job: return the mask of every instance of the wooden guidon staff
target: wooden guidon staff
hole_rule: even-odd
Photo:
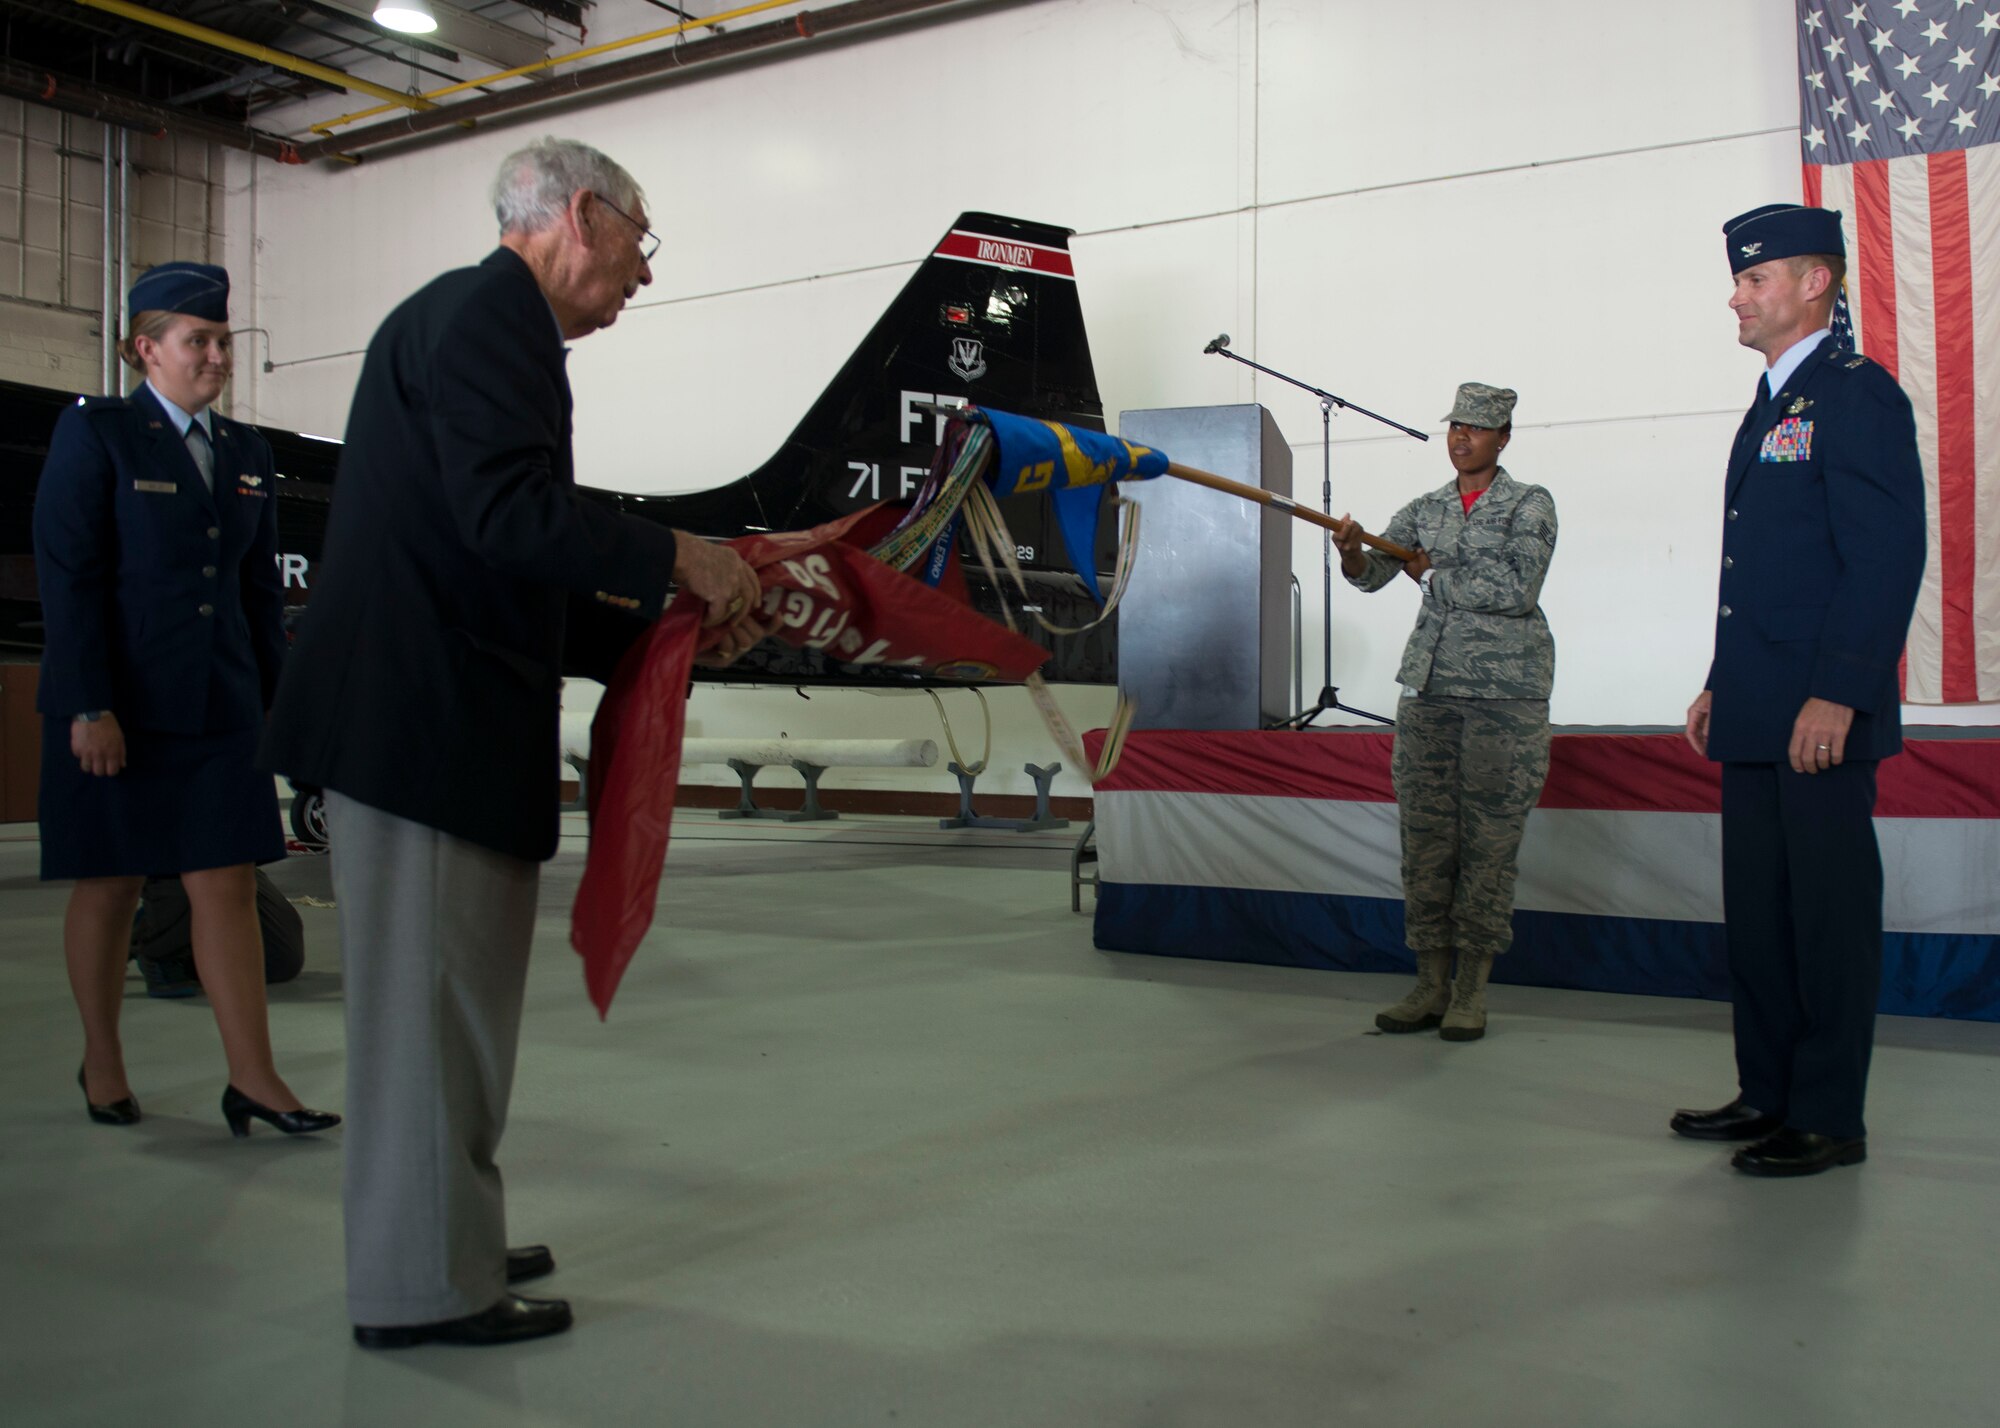
[[[1338,534],[1343,522],[1298,504],[1289,498],[1208,472],[1169,462],[1165,474],[1285,512],[1297,518]],[[1415,558],[1415,552],[1363,531],[1359,536],[1363,543],[1397,560],[1406,562]]]

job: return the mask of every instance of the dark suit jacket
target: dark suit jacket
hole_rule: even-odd
[[[255,729],[275,690],[285,653],[271,449],[257,431],[211,413],[214,489],[211,494],[175,425],[150,389],[142,385],[130,398],[84,397],[59,418],[37,488],[33,520],[36,568],[47,633],[37,707],[51,717],[109,708],[127,728],[188,735]]]
[[[320,569],[293,659],[281,684],[261,760],[267,768],[521,859],[546,860],[558,845],[559,678],[563,662],[567,595],[648,617],[659,613],[668,589],[675,549],[672,532],[578,497],[573,485],[570,395],[556,320],[525,262],[503,247],[477,266],[443,274],[395,309],[370,342],[349,420]]]
[[[1799,366],[1773,406],[1752,407],[1737,435],[1729,464],[1714,658],[1706,687],[1713,692],[1708,757],[1725,762],[1783,762],[1799,710],[1809,696],[1826,699],[1856,710],[1844,755],[1854,761],[1885,758],[1901,749],[1898,668],[1925,563],[1925,495],[1910,401],[1885,369],[1827,339]]]

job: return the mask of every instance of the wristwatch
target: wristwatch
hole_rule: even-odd
[[[1432,581],[1435,572],[1435,568],[1427,568],[1418,579],[1419,588],[1426,599],[1431,595]]]
[[[111,714],[111,710],[96,710],[92,711],[80,712],[74,715],[74,722],[89,723],[96,722]]]

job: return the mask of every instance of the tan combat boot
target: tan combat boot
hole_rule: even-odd
[[[1376,1015],[1376,1026],[1384,1032],[1400,1034],[1422,1031],[1438,1025],[1450,1001],[1451,991],[1450,978],[1451,953],[1449,949],[1417,952],[1418,980],[1413,990],[1400,1003]]]
[[[1452,984],[1449,1008],[1444,1012],[1440,1033],[1442,1039],[1452,1041],[1474,1041],[1484,1036],[1486,1021],[1485,992],[1493,961],[1493,954],[1460,951],[1456,976]]]

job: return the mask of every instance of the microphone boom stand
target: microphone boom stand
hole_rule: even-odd
[[[1423,442],[1429,435],[1301,380],[1228,350],[1229,336],[1222,333],[1203,350],[1208,354],[1220,355],[1314,395],[1319,399],[1322,421],[1323,478],[1322,489],[1322,513],[1332,521],[1331,454],[1330,429],[1333,409],[1352,410]],[[1341,711],[1393,727],[1395,720],[1339,702],[1337,687],[1333,686],[1331,639],[1332,544],[1330,531],[1322,531],[1323,579],[1323,683],[1316,703],[1269,727],[1276,729],[1306,730],[1317,717],[1330,711]]]

